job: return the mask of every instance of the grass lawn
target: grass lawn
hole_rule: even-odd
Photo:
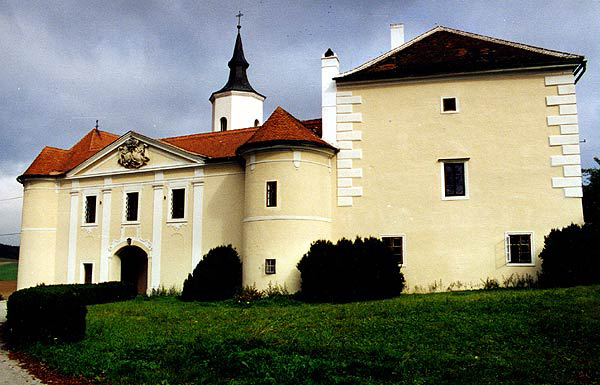
[[[498,383],[531,384],[583,384],[600,383],[600,286],[550,290],[507,290],[480,292],[462,292],[422,295],[403,295],[396,299],[346,304],[305,304],[287,300],[256,303],[245,308],[232,302],[212,303],[183,303],[174,298],[137,299],[129,302],[89,306],[87,337],[80,343],[30,346],[27,351],[62,372],[119,384],[134,383],[157,384],[223,383],[240,384],[445,384],[494,384]]]
[[[12,263],[0,264],[0,281],[16,281],[17,279],[18,262],[14,260],[8,260],[6,261],[0,261],[1,262],[5,262],[9,261]]]

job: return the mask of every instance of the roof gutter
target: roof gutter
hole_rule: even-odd
[[[587,60],[583,60],[579,65],[573,72],[573,75],[576,76],[575,83],[576,84],[586,71],[587,67]]]

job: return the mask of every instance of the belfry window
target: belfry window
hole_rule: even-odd
[[[220,130],[222,131],[226,131],[227,129],[227,118],[223,117],[221,117],[220,122]]]
[[[85,197],[85,207],[84,222],[87,224],[92,224],[96,223],[96,209],[97,197],[94,195],[89,195]]]
[[[183,219],[185,216],[185,188],[177,188],[171,190],[171,219]]]
[[[260,124],[258,119],[255,119],[254,123],[254,127],[258,127]]]

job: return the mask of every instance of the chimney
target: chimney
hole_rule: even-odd
[[[404,24],[390,24],[391,40],[391,48],[392,50],[404,44]]]
[[[339,75],[339,61],[334,52],[329,48],[321,58],[322,68],[322,139],[335,146],[336,142],[336,93],[337,91],[336,82],[333,78]]]

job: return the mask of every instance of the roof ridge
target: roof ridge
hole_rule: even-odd
[[[191,134],[180,136],[160,138],[159,140],[184,139],[201,136],[205,137],[216,136],[224,136],[228,135],[239,134],[254,130],[259,130],[260,126],[256,127],[247,127],[239,129],[235,129],[226,131],[211,132]]]
[[[334,78],[341,78],[353,74],[371,66],[387,58],[436,33],[442,31],[453,33],[489,42],[511,46],[511,47],[523,49],[534,52],[563,58],[572,58],[583,57],[580,55],[542,48],[530,45],[492,37],[443,26],[437,26],[433,28],[401,45],[382,54],[375,58],[370,60],[355,68],[344,72]]]

